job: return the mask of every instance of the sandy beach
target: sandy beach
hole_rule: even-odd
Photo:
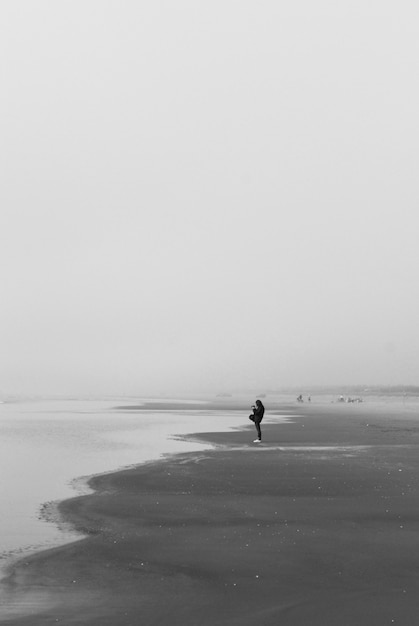
[[[416,408],[399,404],[315,404],[290,407],[294,416],[288,423],[274,424],[275,410],[270,410],[270,419],[263,427],[263,444],[254,445],[254,425],[245,423],[242,430],[191,436],[214,444],[214,448],[205,452],[178,454],[124,471],[96,476],[89,481],[94,493],[65,500],[60,504],[60,515],[84,534],[82,539],[67,545],[37,553],[16,563],[2,582],[4,600],[0,623],[11,626],[44,626],[58,623],[108,626],[197,625],[376,626],[389,624],[416,625],[418,609],[419,523],[418,468],[419,423]]]

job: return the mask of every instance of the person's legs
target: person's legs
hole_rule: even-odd
[[[256,428],[259,441],[261,441],[262,437],[260,424],[260,420],[255,420],[255,426]]]

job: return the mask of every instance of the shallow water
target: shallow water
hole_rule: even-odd
[[[26,401],[0,404],[0,495],[2,506],[0,521],[0,567],[21,554],[62,543],[75,537],[68,529],[58,528],[57,524],[46,521],[41,512],[44,504],[76,495],[85,488],[85,483],[76,479],[160,458],[163,454],[208,449],[208,445],[185,441],[175,437],[187,433],[229,430],[243,424],[244,416],[235,412],[186,410],[182,411],[128,411],[113,408],[124,403],[120,399],[113,401],[60,400]]]

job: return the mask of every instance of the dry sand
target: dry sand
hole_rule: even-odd
[[[251,423],[240,431],[198,437],[219,445],[206,453],[178,455],[130,470],[93,478],[90,483],[96,493],[61,502],[61,514],[87,535],[83,540],[38,554],[17,563],[3,584],[10,597],[17,598],[22,615],[9,615],[0,622],[12,626],[46,626],[52,624],[116,626],[159,625],[205,626],[210,625],[353,626],[416,625],[419,621],[419,517],[418,472],[419,418],[415,411],[394,406],[370,407],[366,405],[296,406],[299,415],[290,424],[264,424],[264,444],[253,444],[254,428]]]

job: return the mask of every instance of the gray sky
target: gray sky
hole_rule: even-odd
[[[0,215],[1,321],[0,393],[178,393],[317,384],[414,384],[419,382],[418,180],[419,164],[419,8],[415,2],[376,0],[175,0],[52,0],[4,1],[0,4],[1,100],[1,211]]]

